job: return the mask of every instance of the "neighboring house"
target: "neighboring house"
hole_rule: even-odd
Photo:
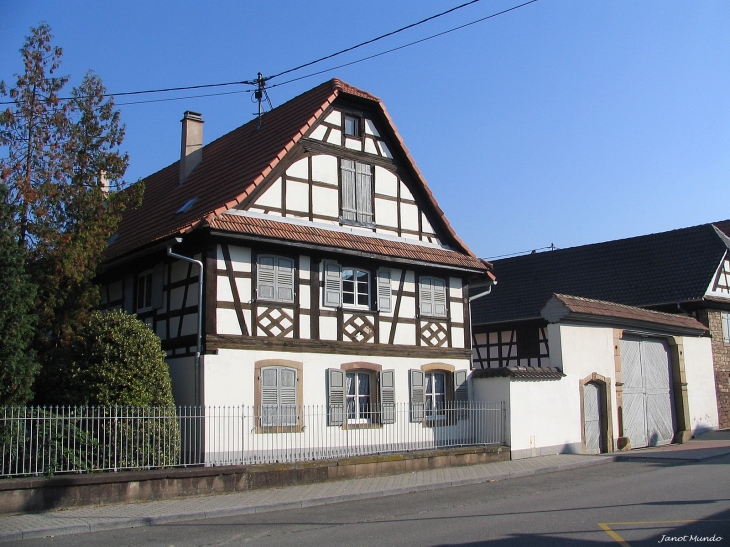
[[[364,425],[393,418],[368,412],[381,404],[408,404],[426,411],[440,402],[466,400],[471,351],[467,290],[471,279],[489,280],[490,265],[477,258],[455,234],[414,163],[380,100],[335,78],[264,114],[260,123],[255,119],[203,147],[201,114],[184,113],[181,160],[144,179],[145,191],[143,205],[126,213],[108,249],[102,283],[103,304],[136,313],[159,335],[167,352],[176,403],[187,405],[249,405],[263,414],[260,425],[301,426],[293,409],[305,405],[328,405],[330,426]],[[205,269],[201,280],[198,265],[167,255],[170,245],[173,253],[201,260]],[[202,355],[196,369],[197,324],[202,322]],[[199,282],[203,282],[202,310],[198,306]],[[424,413],[414,412],[411,421],[424,420]]]
[[[551,371],[555,378],[541,382],[543,386],[566,386],[567,391],[553,399],[570,406],[571,434],[544,439],[550,428],[515,441],[528,452],[563,449],[584,450],[579,432],[585,437],[585,421],[578,411],[579,381],[592,382],[587,378],[594,373],[605,378],[597,384],[614,386],[602,395],[613,406],[613,433],[603,435],[603,450],[612,450],[631,439],[632,447],[678,440],[710,428],[730,428],[730,260],[728,256],[730,220],[656,234],[528,255],[494,261],[494,273],[500,280],[490,294],[471,303],[474,343],[473,359],[476,378],[508,373],[513,383]],[[595,306],[584,313],[575,311],[560,317],[550,313],[557,299],[573,297],[603,301],[603,307],[620,304],[612,313],[597,313]],[[671,419],[673,433],[661,433],[651,407],[652,369],[664,387],[662,420]],[[646,363],[636,377],[622,377],[621,362],[637,357],[641,363]],[[625,314],[638,314],[641,308],[670,313],[643,318],[639,328]],[[641,390],[642,409],[623,393]],[[598,364],[610,349],[613,365],[610,370]],[[693,347],[692,356],[675,354],[679,346]],[[503,367],[525,369],[516,376],[510,371],[492,372]],[[693,322],[694,326],[673,324],[672,317]],[[692,381],[678,377],[680,363]],[[593,346],[600,330],[600,349]],[[546,395],[557,388],[547,387],[541,392]],[[668,373],[673,375],[668,385],[663,383]],[[680,408],[686,390],[689,400]],[[561,374],[576,375],[568,381]],[[572,359],[581,354],[580,364]]]

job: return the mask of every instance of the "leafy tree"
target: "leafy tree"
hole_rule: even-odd
[[[99,303],[99,292],[94,280],[109,238],[115,233],[123,211],[140,203],[144,190],[142,183],[125,188],[123,178],[129,158],[119,150],[124,137],[124,128],[100,78],[92,72],[87,73],[78,87],[71,90],[69,97],[60,97],[69,79],[57,76],[63,52],[53,44],[49,26],[43,23],[37,28],[33,28],[21,51],[25,71],[17,76],[15,86],[9,89],[4,82],[0,82],[0,95],[11,97],[11,104],[0,116],[0,146],[7,150],[7,156],[0,159],[0,179],[8,191],[9,200],[14,206],[18,240],[27,248],[27,270],[38,289],[34,308],[37,318],[34,344],[43,367],[43,376],[55,377],[68,357],[63,354]],[[39,389],[39,401],[54,403],[42,394],[44,389]],[[48,377],[40,383],[48,387]]]
[[[19,242],[15,227],[12,208],[6,201],[8,192],[6,187],[0,185],[0,405],[25,405],[32,397],[32,385],[39,368],[34,352],[29,348],[34,332],[32,309],[35,295],[35,289],[24,270],[24,250]]]

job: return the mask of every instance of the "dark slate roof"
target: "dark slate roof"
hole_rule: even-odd
[[[559,293],[641,307],[647,307],[701,300],[729,246],[730,220],[665,232],[493,261],[493,271],[499,281],[490,294],[471,302],[473,325],[506,322],[541,318],[540,311],[554,293]]]

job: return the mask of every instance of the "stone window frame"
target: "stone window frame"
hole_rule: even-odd
[[[301,362],[283,359],[264,359],[254,362],[254,411],[260,415],[261,413],[262,402],[261,383],[262,369],[268,367],[282,367],[296,369],[297,422],[295,426],[262,426],[259,419],[256,420],[255,433],[279,433],[302,432],[304,427],[303,412],[303,363]]]
[[[613,416],[611,379],[594,372],[579,381],[580,401],[581,439],[582,449],[582,453],[586,454],[585,423],[584,398],[584,386],[588,383],[592,382],[600,385],[602,401],[601,418],[603,442],[601,448],[601,453],[609,453],[614,451]]]

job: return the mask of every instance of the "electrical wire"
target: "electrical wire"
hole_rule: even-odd
[[[482,0],[470,0],[470,1],[454,7],[445,11],[426,18],[417,22],[413,23],[366,41],[312,61],[267,77],[264,79],[268,80],[293,72],[356,49],[394,35],[440,17],[481,1]]]
[[[552,244],[549,246],[529,250],[525,251],[512,253],[501,255],[485,258],[485,260],[490,261],[496,259],[513,257],[531,254],[535,253],[538,251],[555,250],[559,249]]]
[[[523,3],[490,15],[394,48],[346,63],[281,82],[267,87],[269,89],[349,66],[412,46],[462,29],[518,9],[538,1],[539,0],[530,0]],[[278,73],[264,79],[267,80],[293,72],[358,48],[419,25],[475,3],[482,0],[472,0],[440,13],[364,42],[318,59]],[[242,80],[242,81],[186,86],[104,94],[103,97],[114,97],[199,89],[237,85],[257,85],[257,80]],[[118,103],[118,106],[172,101],[193,98],[217,96],[249,92],[254,90],[243,90],[241,91],[193,95],[164,99],[156,99]],[[64,101],[75,100],[74,96],[57,99]],[[15,101],[0,101],[0,105],[9,104],[14,104]]]
[[[510,12],[538,1],[539,0],[530,0],[524,3],[507,9],[473,21],[406,44],[350,62],[302,76],[268,86],[269,89],[304,79],[352,65],[390,53],[430,40],[473,25],[498,16]]]

